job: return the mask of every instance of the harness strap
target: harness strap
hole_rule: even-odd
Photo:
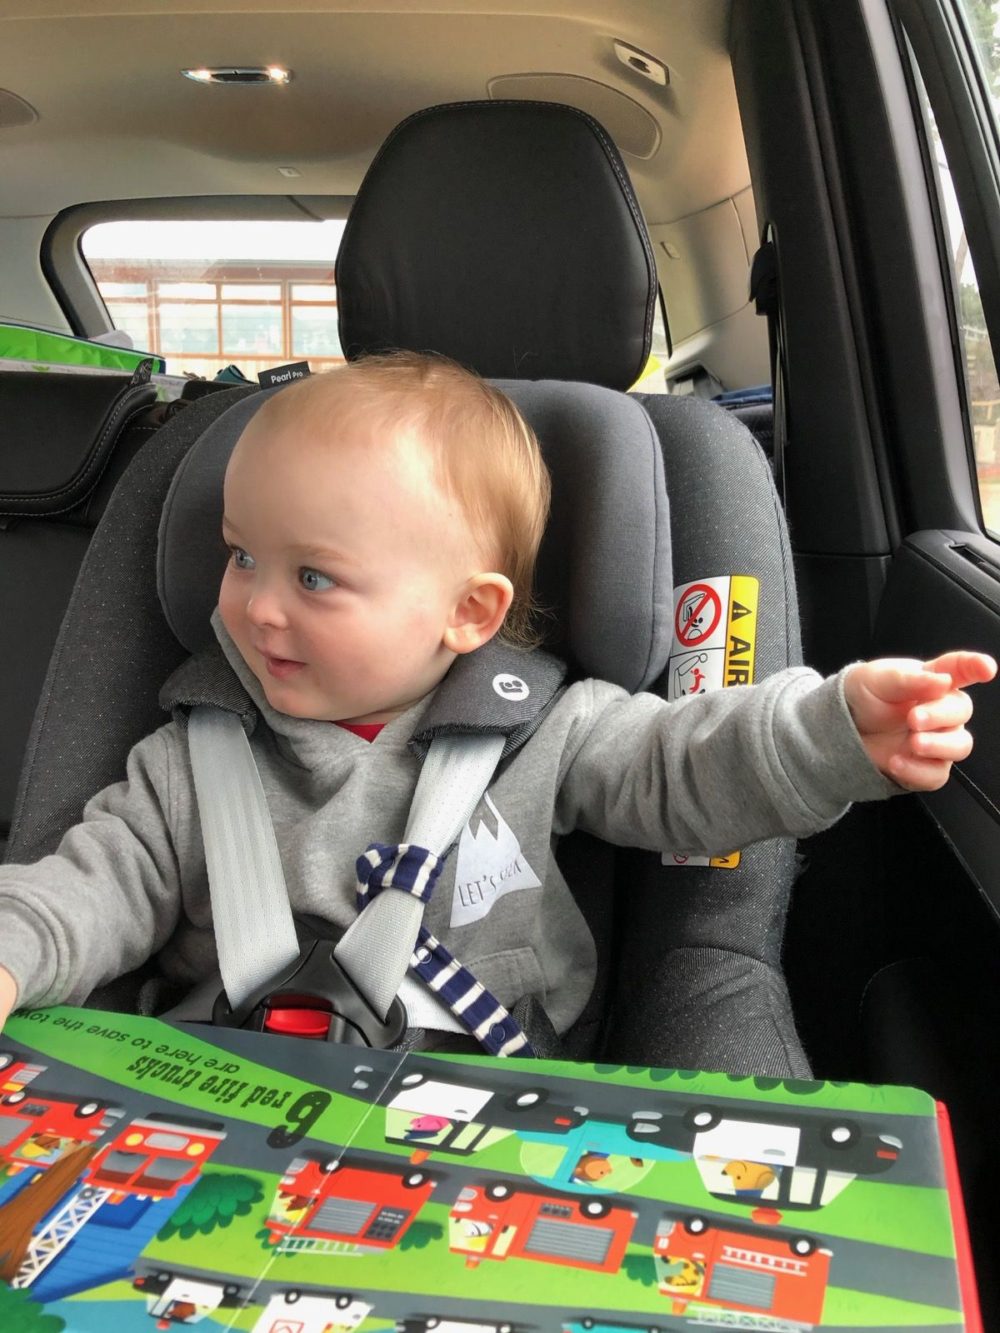
[[[204,704],[191,710],[188,723],[189,750],[204,842],[219,966],[225,991],[234,1008],[300,956],[300,952],[273,826],[257,767],[241,722],[233,713]]]
[[[386,1015],[410,967],[455,1018],[493,1055],[535,1054],[515,1019],[422,924],[422,914],[446,857],[490,781],[506,740],[503,735],[465,734],[435,738],[424,760],[407,823],[408,841],[397,846],[374,844],[358,861],[358,918],[343,936],[332,956],[379,1016]],[[201,704],[188,715],[189,748],[203,836],[220,970],[228,1003],[234,1011],[301,956],[274,831],[261,781],[242,723],[233,712]],[[441,851],[437,854],[414,840],[415,829]]]

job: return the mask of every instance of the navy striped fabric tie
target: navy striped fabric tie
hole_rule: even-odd
[[[488,1052],[497,1056],[516,1055],[530,1057],[535,1054],[522,1029],[506,1008],[486,989],[474,977],[426,927],[421,925],[409,966]],[[439,857],[427,849],[411,844],[388,845],[372,843],[357,861],[357,904],[359,912],[383,889],[393,889],[411,894],[425,903],[429,901],[447,855]]]

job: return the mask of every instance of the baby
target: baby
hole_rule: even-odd
[[[532,650],[532,571],[548,513],[549,481],[535,438],[508,398],[445,359],[399,354],[366,360],[299,383],[267,400],[241,435],[226,472],[224,534],[230,553],[213,622],[219,646],[208,653],[205,679],[228,679],[257,719],[250,741],[272,816],[292,906],[342,932],[356,916],[354,861],[370,842],[400,842],[421,763],[407,744],[452,665],[500,637],[526,655]],[[582,1012],[595,978],[595,942],[553,859],[554,836],[579,828],[619,845],[704,854],[783,834],[805,835],[833,823],[851,801],[939,787],[970,750],[968,685],[992,679],[997,665],[983,654],[955,651],[930,662],[887,660],[852,665],[826,682],[806,668],[792,668],[755,686],[722,690],[672,703],[590,679],[559,689],[534,733],[499,770],[426,907],[425,923],[504,1007],[534,996],[559,1034]],[[188,988],[216,968],[207,874],[183,715],[177,714],[129,755],[126,779],[96,795],[53,855],[32,866],[0,869],[0,1023],[15,1005],[82,1003],[95,987],[136,967],[156,951],[164,974]],[[477,840],[473,822],[507,838],[518,872],[495,894],[474,904],[459,899],[455,863]],[[461,1019],[433,1005],[421,1024],[461,1030]],[[737,745],[747,762],[731,763]]]

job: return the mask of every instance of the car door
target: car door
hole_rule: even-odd
[[[735,0],[731,47],[761,229],[775,244],[785,412],[782,468],[801,599],[806,660],[827,670],[874,653],[928,658],[956,645],[1000,654],[1000,403],[992,349],[1000,350],[1000,170],[993,102],[996,74],[984,67],[981,47],[995,61],[996,5],[966,0]],[[997,1175],[988,1144],[1000,1106],[994,1069],[1000,1050],[996,975],[1000,947],[1000,684],[976,691],[975,750],[939,794],[853,811],[838,829],[809,842],[789,933],[788,974],[818,1073],[917,1084],[943,1098],[952,1110],[988,1327],[1000,1326],[1000,1290],[996,1281]]]

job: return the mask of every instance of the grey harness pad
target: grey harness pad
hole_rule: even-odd
[[[434,737],[479,732],[504,734],[507,738],[501,755],[504,759],[521,747],[537,728],[559,692],[566,674],[566,666],[561,660],[541,650],[526,652],[510,648],[501,642],[491,641],[474,652],[457,658],[438,689],[434,699],[409,743],[411,749],[422,759]]]

